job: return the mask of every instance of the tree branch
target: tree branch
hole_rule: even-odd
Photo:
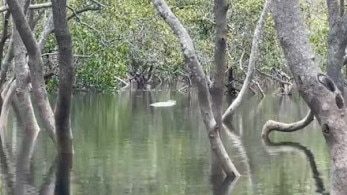
[[[34,9],[32,10],[38,9],[47,8],[51,7],[51,3],[49,2],[45,2],[47,3],[33,4],[29,5],[29,9]],[[9,7],[7,6],[3,6],[1,7],[0,8],[0,13],[5,11],[9,10]]]
[[[314,116],[312,111],[309,111],[305,117],[301,120],[293,123],[283,123],[271,120],[268,120],[264,125],[262,129],[262,136],[263,138],[268,137],[268,136],[272,131],[291,132],[299,130],[305,127],[311,123],[314,119]]]
[[[256,26],[252,43],[252,47],[248,66],[247,75],[240,92],[236,98],[224,113],[222,118],[224,120],[230,116],[237,108],[241,103],[244,98],[247,89],[250,82],[251,82],[255,66],[255,64],[259,54],[259,45],[261,41],[261,33],[263,32],[265,20],[272,1],[268,0],[264,3],[263,10]]]

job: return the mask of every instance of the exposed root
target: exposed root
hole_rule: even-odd
[[[268,137],[269,133],[272,131],[291,132],[299,130],[305,127],[313,121],[314,117],[313,112],[311,111],[309,111],[306,116],[302,120],[292,123],[283,123],[276,121],[271,120],[267,121],[263,127],[262,132],[262,137],[264,138]]]

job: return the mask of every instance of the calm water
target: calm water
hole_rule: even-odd
[[[196,96],[170,92],[145,93],[147,92],[130,93],[126,92],[116,95],[75,95],[72,113],[72,121],[75,149],[74,164],[71,176],[71,187],[74,195],[117,195],[127,194],[144,195],[149,194],[162,195],[195,194],[200,195],[221,194],[221,187],[212,186],[210,176],[210,150],[205,128],[201,120]],[[223,135],[224,141],[234,163],[243,176],[235,183],[226,183],[225,188],[230,190],[230,194],[255,194],[274,195],[313,194],[329,189],[329,158],[326,151],[325,142],[316,123],[312,124],[302,131],[286,134],[276,132],[271,135],[271,143],[267,144],[263,143],[260,137],[262,125],[269,119],[277,119],[288,122],[300,119],[306,114],[307,108],[299,98],[284,98],[267,96],[262,102],[256,97],[249,98],[241,107],[233,119],[231,131]],[[45,133],[41,133],[35,148],[32,169],[32,181],[38,189],[45,183],[50,168],[55,158],[53,146]],[[164,108],[153,108],[148,105],[156,101],[161,101],[174,98],[177,102],[176,107]],[[20,132],[13,132],[8,136],[14,152],[21,139]],[[2,177],[0,187],[2,194],[7,194],[5,191],[6,177]]]

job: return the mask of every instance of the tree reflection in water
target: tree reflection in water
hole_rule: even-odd
[[[324,183],[317,168],[317,166],[313,153],[308,148],[304,146],[299,143],[293,142],[280,142],[276,143],[271,141],[268,137],[267,137],[262,140],[264,145],[267,152],[272,154],[277,153],[288,151],[290,152],[294,151],[297,152],[302,153],[306,156],[309,163],[316,186],[316,192],[320,194],[326,195],[329,194],[326,190],[324,186]]]
[[[34,136],[25,136],[23,139],[21,148],[16,158],[11,158],[17,155],[11,153],[0,138],[0,153],[1,173],[2,179],[5,184],[5,192],[1,192],[10,195],[54,195],[52,194],[61,195],[70,195],[70,176],[72,165],[73,154],[63,154],[59,155],[52,161],[50,166],[45,175],[43,182],[40,186],[35,186],[33,167],[32,155],[35,142]]]

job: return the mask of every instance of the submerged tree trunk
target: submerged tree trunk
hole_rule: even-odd
[[[25,17],[23,10],[17,0],[12,0],[7,2],[15,25],[25,46],[29,58],[28,63],[30,71],[30,78],[33,88],[33,93],[35,98],[35,102],[38,108],[40,117],[42,118],[43,123],[49,134],[54,142],[56,141],[54,121],[54,117],[53,112],[48,100],[48,97],[43,76],[43,62],[41,56],[41,52],[35,38]]]
[[[58,159],[58,167],[56,175],[55,195],[59,195],[63,194],[68,195],[70,194],[70,171],[72,167],[73,146],[72,143],[72,135],[70,123],[70,115],[72,94],[72,90],[74,79],[74,73],[72,49],[72,39],[67,21],[66,8],[67,3],[66,0],[52,0],[52,5],[55,36],[58,44],[59,58],[59,85],[58,98],[55,113],[55,123],[59,150]]]
[[[216,65],[217,79],[214,83],[214,88],[212,92],[216,101],[214,104],[214,111],[212,111],[210,91],[205,73],[204,73],[195,53],[194,45],[187,31],[172,12],[164,0],[153,0],[154,5],[160,15],[171,28],[178,37],[180,42],[185,61],[189,68],[193,76],[193,78],[198,90],[198,96],[201,114],[203,118],[208,134],[210,141],[212,151],[218,160],[224,172],[231,177],[239,176],[239,174],[226,151],[221,139],[219,132],[222,127],[221,122],[221,105],[222,97],[216,97],[222,90],[220,84],[224,85],[224,81],[225,59],[220,59]],[[220,28],[218,32],[222,34],[217,35],[217,46],[219,51],[225,52],[226,37],[224,37],[224,30],[225,21],[221,21]],[[216,10],[226,12],[227,8],[225,1],[216,1]],[[219,17],[224,17],[225,12],[220,14]],[[215,55],[219,57],[217,53]]]
[[[347,194],[347,115],[344,100],[341,93],[332,80],[321,72],[317,63],[309,40],[308,33],[302,19],[300,9],[299,0],[294,0],[288,1],[274,0],[273,13],[276,27],[280,41],[282,47],[288,64],[294,76],[300,94],[308,105],[321,126],[323,134],[327,143],[331,159],[330,163],[331,179],[331,194]]]
[[[251,53],[248,65],[247,75],[239,94],[238,94],[236,98],[230,105],[222,116],[223,120],[225,120],[229,118],[241,103],[242,101],[245,97],[248,87],[248,86],[252,80],[253,73],[254,71],[257,58],[258,58],[261,39],[261,34],[263,31],[266,17],[271,4],[271,0],[267,0],[263,6],[263,10],[256,26],[252,43]]]
[[[59,88],[58,97],[55,114],[55,122],[57,133],[59,148],[59,153],[73,153],[72,144],[72,136],[70,124],[70,116],[72,93],[72,88],[74,80],[74,69],[73,65],[72,44],[72,40],[67,21],[66,8],[66,0],[52,0],[52,4],[54,27],[54,31],[56,39],[58,44],[59,56]]]

